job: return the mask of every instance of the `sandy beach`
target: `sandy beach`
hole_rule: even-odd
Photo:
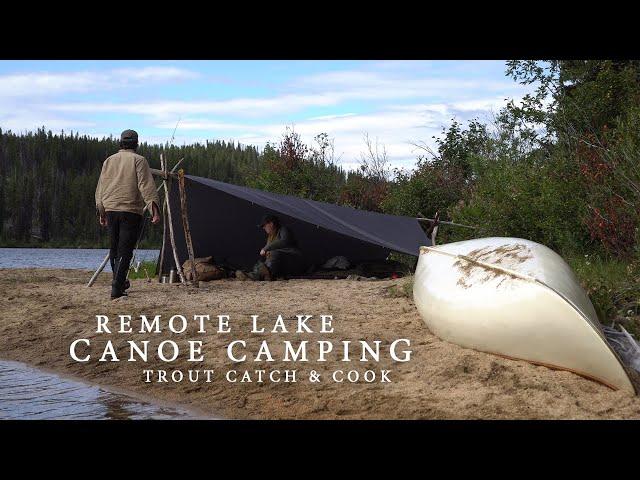
[[[107,386],[190,407],[217,417],[236,419],[640,419],[640,399],[572,374],[465,349],[438,339],[427,330],[410,298],[391,294],[393,285],[400,286],[405,280],[364,281],[346,280],[300,280],[269,282],[244,282],[225,280],[203,283],[197,288],[133,280],[129,296],[112,302],[109,298],[110,274],[103,274],[92,288],[84,287],[92,272],[78,270],[0,269],[0,356]],[[170,332],[118,334],[97,333],[95,316],[99,314],[117,320],[117,314],[170,316],[204,314],[228,314],[230,328],[236,333],[220,334],[211,322],[206,333],[198,333],[197,325],[191,322],[183,335]],[[143,369],[166,370],[212,369],[218,375],[231,370],[285,370],[295,368],[305,380],[312,369],[320,373],[325,382],[229,382],[220,376],[212,382],[145,382]],[[282,360],[282,341],[331,341],[335,343],[381,340],[383,353],[379,362],[343,362],[331,356],[326,362],[318,362],[313,351],[308,362],[294,365]],[[333,315],[333,333],[318,332],[319,319],[308,322],[314,333],[250,334],[250,315],[259,315],[268,329],[278,314],[293,320],[297,314]],[[128,341],[150,340],[153,345],[172,338],[182,349],[175,363],[163,363],[152,355],[147,364],[126,361],[129,354]],[[379,372],[388,369],[391,382],[354,383],[325,381],[337,369]],[[410,339],[411,360],[397,363],[389,356],[388,345],[400,338]],[[236,339],[244,339],[248,361],[236,365],[227,357],[227,344]],[[69,355],[69,345],[78,338],[90,339],[90,346],[78,351],[92,355],[87,363],[75,362]],[[206,360],[197,364],[188,361],[187,340],[202,340]],[[251,362],[264,339],[272,346],[273,362]],[[109,339],[122,360],[118,362],[98,362]],[[140,322],[131,321],[134,333]]]

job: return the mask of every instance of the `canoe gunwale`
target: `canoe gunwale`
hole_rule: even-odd
[[[617,360],[622,367],[636,395],[640,395],[640,388],[631,380],[632,376],[629,369],[624,363],[615,350],[611,347],[599,325],[595,325],[594,323],[573,301],[561,292],[544,282],[534,277],[511,270],[502,266],[492,264],[471,258],[465,255],[452,253],[442,250],[437,246],[420,246],[420,255],[425,254],[430,252],[442,254],[454,258],[461,259],[488,269],[501,271],[508,275],[518,278],[522,280],[537,284],[552,291],[571,306],[587,323],[597,334],[604,344]],[[581,376],[594,380],[615,390],[618,389],[605,382],[587,374],[564,367],[559,367],[551,364],[547,364],[505,355],[494,352],[485,352],[511,359],[524,360],[531,363],[557,369],[570,371]]]

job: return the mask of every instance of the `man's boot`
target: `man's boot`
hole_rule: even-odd
[[[249,279],[249,277],[247,274],[240,270],[237,270],[235,273],[235,278],[238,280],[245,281]]]
[[[253,280],[258,280],[271,281],[271,274],[268,268],[264,262],[258,262],[254,268],[254,271],[249,274],[251,277],[253,274]]]
[[[271,276],[269,270],[264,263],[260,261],[255,264],[253,269],[251,272],[245,273],[238,270],[236,273],[236,278],[240,280],[249,280],[256,281],[267,280],[271,280]]]
[[[263,263],[260,263],[260,271],[259,269],[260,275],[262,280],[267,281],[271,281],[272,279],[270,271],[267,266]]]

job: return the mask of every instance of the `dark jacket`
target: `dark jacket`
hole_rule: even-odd
[[[300,253],[297,243],[293,234],[289,228],[285,226],[280,226],[276,235],[276,237],[271,243],[267,243],[263,249],[267,252],[277,250],[289,253]]]
[[[267,253],[265,264],[274,278],[286,277],[303,273],[306,267],[304,259],[291,230],[285,226],[281,226],[273,240],[265,245],[264,249]]]

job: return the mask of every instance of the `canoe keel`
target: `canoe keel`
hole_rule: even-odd
[[[421,248],[414,281],[414,300],[420,314],[430,330],[440,338],[465,347],[514,359],[519,359],[558,369],[567,370],[600,382],[612,388],[635,393],[635,389],[621,360],[607,342],[592,304],[571,269],[559,255],[543,245],[523,239],[492,237]]]

